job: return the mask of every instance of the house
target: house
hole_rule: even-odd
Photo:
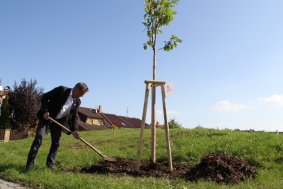
[[[156,128],[165,128],[164,124],[160,124],[158,121],[156,124]]]
[[[97,109],[88,108],[84,107],[80,107],[78,111],[79,117],[80,118],[78,123],[79,127],[79,130],[101,130],[105,129],[126,128],[140,128],[141,124],[141,120],[137,118],[131,118],[129,117],[106,113],[102,112],[102,106],[98,106],[100,107]],[[148,128],[151,126],[145,123],[145,127]]]

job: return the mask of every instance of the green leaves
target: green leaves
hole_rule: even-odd
[[[152,48],[153,50],[157,48],[156,47],[157,35],[162,33],[161,27],[169,25],[174,19],[174,14],[175,16],[176,12],[173,8],[175,7],[178,2],[178,0],[144,0],[145,4],[144,5],[145,14],[144,15],[144,20],[143,25],[145,26],[148,38],[147,42],[143,44],[143,48],[146,50],[148,46]],[[165,51],[169,51],[177,47],[177,43],[181,43],[183,41],[174,35],[172,35],[169,41],[165,41],[165,45],[160,49],[164,49]]]
[[[174,8],[178,2],[178,0],[144,0],[144,11],[145,9],[144,20],[143,25],[145,26],[148,39],[143,45],[144,50],[147,50],[148,46],[152,48],[153,52],[153,80],[157,79],[156,78],[156,65],[157,35],[162,33],[161,27],[169,25],[174,19],[176,12]],[[172,49],[177,47],[177,43],[181,43],[183,41],[176,36],[172,35],[169,41],[167,43],[165,40],[165,45],[161,48],[165,51],[171,51]]]
[[[166,42],[166,40],[165,42],[164,40],[165,44],[163,48],[164,51],[168,51],[167,52],[172,50],[177,47],[177,44],[182,42],[182,40],[176,36],[175,35],[171,35],[171,36],[170,40]]]
[[[143,45],[144,50],[147,50],[147,44],[145,42]]]
[[[177,13],[173,9],[177,3],[177,1],[175,0],[145,0],[145,7],[144,5],[145,13],[144,17],[145,21],[144,24],[147,28],[151,26],[153,30],[154,30],[163,26],[168,25],[174,20],[174,15]]]
[[[144,43],[144,50],[147,50],[147,46],[153,47],[153,45],[151,41],[146,41],[148,42]]]

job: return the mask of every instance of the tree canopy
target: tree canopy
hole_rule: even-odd
[[[13,129],[24,130],[31,128],[36,127],[37,123],[37,113],[40,107],[40,100],[43,93],[43,89],[37,87],[37,80],[33,80],[27,81],[26,79],[22,79],[22,80],[19,85],[16,81],[14,85],[14,90],[11,94],[10,96],[11,100],[11,104],[13,111],[13,123],[12,125]]]

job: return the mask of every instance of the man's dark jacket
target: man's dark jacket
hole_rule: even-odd
[[[67,100],[69,96],[72,89],[64,86],[59,86],[48,92],[43,95],[41,99],[41,107],[38,113],[38,118],[42,121],[44,121],[43,116],[44,112],[49,112],[49,116],[55,119],[58,114]],[[73,131],[78,129],[78,118],[79,120],[78,113],[78,109],[81,103],[80,99],[79,98],[75,98],[70,112],[62,121],[63,125],[69,128]]]

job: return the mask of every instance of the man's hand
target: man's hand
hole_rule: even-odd
[[[45,112],[43,115],[43,117],[46,121],[47,120],[49,119],[49,112]]]
[[[76,129],[73,133],[74,138],[79,139],[80,138],[79,133]]]

